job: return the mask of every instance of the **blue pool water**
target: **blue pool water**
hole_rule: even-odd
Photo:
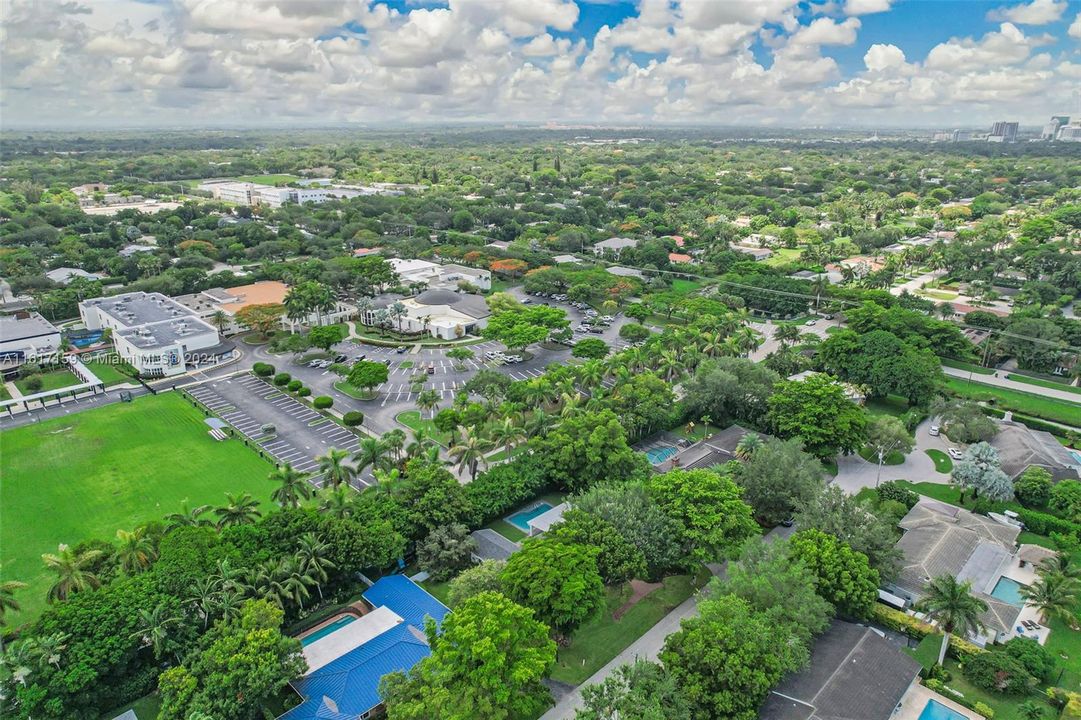
[[[664,462],[678,452],[677,448],[673,446],[664,446],[647,450],[646,454],[650,462],[654,465],[658,465]]]
[[[928,701],[918,720],[967,720],[966,716],[959,713],[932,699]]]
[[[991,593],[991,596],[1015,606],[1022,607],[1025,599],[1021,596],[1020,591],[1023,585],[1009,578],[1003,577],[999,579]]]
[[[98,343],[101,341],[104,334],[103,331],[90,331],[84,335],[75,335],[69,336],[70,343],[79,348],[85,348]]]
[[[306,646],[330,634],[355,621],[357,618],[351,615],[344,615],[333,622],[326,625],[310,635],[301,638],[302,646]]]
[[[530,529],[528,523],[531,520],[537,517],[553,507],[552,505],[546,502],[541,502],[536,505],[526,510],[522,510],[515,513],[506,518],[508,522],[524,532],[528,533]]]
[[[1081,453],[1079,453],[1075,451],[1069,451],[1070,455],[1079,463],[1081,463]]]

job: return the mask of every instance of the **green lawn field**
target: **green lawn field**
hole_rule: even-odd
[[[176,393],[137,398],[133,403],[118,403],[0,433],[0,557],[4,577],[30,584],[16,594],[23,611],[8,616],[13,626],[35,618],[42,608],[51,577],[40,562],[41,553],[55,551],[59,543],[73,544],[92,538],[112,539],[117,529],[131,529],[140,522],[159,519],[182,508],[183,503],[220,505],[228,493],[248,492],[266,504],[273,487],[267,476],[273,467],[235,439],[218,443],[208,436],[203,414]]]
[[[975,400],[995,400],[998,408],[1081,428],[1081,404],[1074,403],[1025,392],[972,382],[959,378],[947,377],[946,386],[963,397]],[[1040,392],[1034,388],[1035,393]]]
[[[235,178],[236,181],[270,185],[286,185],[300,179],[298,176],[287,174],[269,174],[267,175],[246,175]]]
[[[65,368],[50,371],[40,374],[43,384],[40,390],[31,390],[27,385],[27,379],[16,380],[15,384],[19,391],[25,395],[60,389],[66,387],[80,384],[81,380]]]

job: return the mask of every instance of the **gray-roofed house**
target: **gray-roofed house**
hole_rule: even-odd
[[[558,264],[579,264],[583,261],[576,256],[568,254],[558,255],[552,257],[553,261]]]
[[[935,578],[948,575],[971,584],[972,593],[987,604],[988,610],[979,617],[986,630],[968,638],[981,646],[991,642],[1003,642],[1017,635],[1025,635],[1043,642],[1047,633],[1046,628],[1031,627],[1039,614],[1021,600],[998,589],[1004,578],[1011,586],[1023,586],[1031,583],[1035,577],[1032,562],[1043,554],[1032,552],[1029,545],[1016,546],[1021,527],[926,498],[922,498],[898,524],[904,533],[896,546],[903,554],[902,567],[896,579],[884,586],[888,592],[914,604],[924,596],[926,586]]]
[[[748,255],[755,261],[763,261],[771,257],[773,253],[771,250],[764,248],[759,248],[736,245],[732,245],[730,249]]]
[[[619,237],[614,237],[595,243],[593,249],[595,254],[600,255],[606,251],[610,251],[618,256],[624,249],[637,247],[639,241],[633,238]]]
[[[1078,478],[1081,461],[1066,448],[1049,432],[1030,429],[1019,422],[1007,421],[1000,423],[999,431],[989,443],[998,451],[1003,471],[1012,478],[1016,478],[1031,466],[1039,466],[1050,472],[1055,481]]]
[[[476,544],[476,549],[471,558],[476,562],[481,562],[485,560],[506,560],[520,549],[520,545],[489,528],[482,528],[470,533]]]
[[[644,279],[643,273],[638,269],[619,266],[611,266],[606,269],[609,274],[621,277],[632,277],[640,279]]]
[[[768,696],[759,713],[760,720],[888,720],[913,685],[920,670],[920,663],[870,628],[842,621],[835,621],[815,642],[808,667],[785,678]]]
[[[89,281],[102,280],[105,276],[98,274],[88,272],[79,268],[59,267],[45,273],[46,277],[56,283],[62,285],[68,285],[73,279],[78,278],[84,279]]]

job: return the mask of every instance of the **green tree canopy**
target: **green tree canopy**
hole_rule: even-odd
[[[604,597],[603,583],[597,569],[597,550],[579,545],[572,545],[555,539],[542,538],[525,541],[521,549],[508,559],[502,578],[507,596],[534,610],[539,620],[564,632],[569,632],[593,615],[603,603]]]

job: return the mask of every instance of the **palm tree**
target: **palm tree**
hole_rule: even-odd
[[[203,620],[203,626],[204,630],[208,627],[211,614],[222,583],[215,577],[201,577],[194,582],[192,593],[188,601],[194,608],[196,612]]]
[[[27,587],[27,583],[11,580],[0,582],[0,626],[3,625],[5,616],[8,611],[17,612],[21,610],[20,603],[15,599],[14,595],[16,591]]]
[[[1049,618],[1056,617],[1068,623],[1071,619],[1078,600],[1079,582],[1075,579],[1058,573],[1054,572],[1042,575],[1030,585],[1021,588],[1021,595],[1026,601],[1040,611],[1042,624],[1047,625]]]
[[[117,530],[116,536],[119,542],[117,554],[121,567],[130,574],[136,574],[149,568],[157,556],[157,550],[153,541],[147,537],[144,526],[131,531]]]
[[[232,588],[221,591],[214,599],[212,613],[221,618],[222,621],[227,622],[239,616],[245,601],[244,593],[238,588]]]
[[[230,320],[228,315],[223,310],[216,310],[211,317],[211,323],[215,326],[219,333],[223,333],[225,328],[229,325]]]
[[[513,445],[524,437],[524,433],[522,428],[510,418],[504,418],[501,422],[494,425],[490,431],[491,441],[496,445],[502,446],[504,453],[509,455],[510,450]]]
[[[49,603],[59,600],[66,600],[71,593],[100,587],[101,583],[98,577],[87,568],[104,554],[99,550],[86,550],[78,554],[66,544],[59,544],[57,553],[48,553],[41,555],[45,565],[57,573],[57,579],[48,591],[47,599]]]
[[[306,573],[299,556],[282,558],[275,569],[278,585],[281,589],[282,597],[295,602],[303,611],[303,601],[310,597],[309,587],[317,583],[314,577]]]
[[[166,650],[169,639],[169,628],[180,623],[180,618],[170,615],[164,603],[160,603],[151,610],[144,608],[139,609],[139,630],[131,634],[132,639],[140,639],[144,647],[151,647],[155,658],[159,661]]]
[[[333,570],[336,566],[326,555],[330,547],[318,538],[314,533],[310,532],[300,536],[297,553],[297,558],[301,566],[302,571],[312,579],[316,586],[321,602],[324,600],[320,585],[328,580],[327,570]]]
[[[387,445],[378,439],[369,437],[361,440],[353,458],[357,465],[357,474],[363,473],[369,467],[376,469],[383,469],[388,466],[387,457]]]
[[[416,402],[419,409],[432,411],[432,417],[434,417],[434,411],[438,406],[442,395],[433,389],[428,389],[419,393]]]
[[[800,336],[800,332],[798,326],[786,323],[778,326],[774,333],[774,337],[783,347],[796,342]]]
[[[347,486],[326,487],[320,494],[319,512],[340,520],[349,517],[353,511],[353,491]]]
[[[365,492],[370,492],[387,499],[392,498],[397,495],[401,488],[401,476],[398,468],[392,468],[388,470],[374,470],[373,475],[376,483],[365,490]]]
[[[302,500],[310,499],[312,492],[312,487],[307,479],[307,474],[293,469],[289,463],[285,463],[269,474],[268,478],[279,485],[271,494],[272,500],[277,501],[282,508],[298,508]]]
[[[413,458],[422,456],[427,453],[428,449],[434,446],[435,443],[428,428],[424,426],[419,426],[412,430],[412,441],[405,447],[405,453],[407,458]]]
[[[932,580],[927,587],[924,597],[915,605],[916,609],[926,614],[930,620],[937,621],[944,633],[938,659],[940,666],[944,659],[950,636],[956,632],[967,634],[979,632],[984,626],[979,616],[988,610],[987,603],[971,594],[971,585],[969,581],[959,582],[952,575],[942,575]]]
[[[168,523],[166,530],[171,531],[180,527],[191,526],[209,526],[213,524],[209,518],[201,517],[211,510],[211,505],[201,505],[189,510],[186,501],[180,512],[170,514],[165,518]]]
[[[748,432],[739,440],[735,448],[735,456],[741,460],[749,460],[755,453],[759,449],[764,445],[764,442],[758,434],[753,432]]]
[[[267,561],[252,568],[245,584],[245,593],[251,597],[266,600],[282,608],[287,594],[280,581],[279,567],[271,561]]]
[[[1042,561],[1038,566],[1036,570],[1037,574],[1043,577],[1054,574],[1077,580],[1081,580],[1081,566],[1074,562],[1072,557],[1067,553],[1059,552],[1054,555]]]
[[[257,510],[258,502],[248,493],[244,493],[238,496],[226,493],[227,502],[225,506],[217,508],[214,513],[219,517],[217,525],[219,529],[230,526],[251,523],[262,514]]]
[[[284,299],[283,304],[285,308],[286,316],[290,321],[290,331],[294,333],[296,324],[308,317],[314,308],[313,307],[311,298],[304,291],[304,286],[298,286],[290,289]]]
[[[550,428],[554,425],[554,417],[545,412],[543,409],[538,408],[531,413],[525,422],[523,430],[526,436],[530,438],[542,435]]]
[[[345,462],[350,456],[350,451],[330,447],[326,454],[316,458],[319,464],[319,469],[331,486],[336,488],[342,484],[348,485],[357,473],[354,468]]]
[[[403,448],[404,448],[406,439],[406,433],[401,428],[395,428],[383,434],[380,439],[388,451],[392,452],[397,462],[400,461]]]
[[[457,459],[459,472],[464,472],[467,468],[470,473],[471,480],[476,478],[478,465],[483,464],[487,466],[485,454],[493,448],[493,443],[489,440],[480,436],[474,426],[466,429],[458,443],[451,447],[448,452],[451,457]]]

